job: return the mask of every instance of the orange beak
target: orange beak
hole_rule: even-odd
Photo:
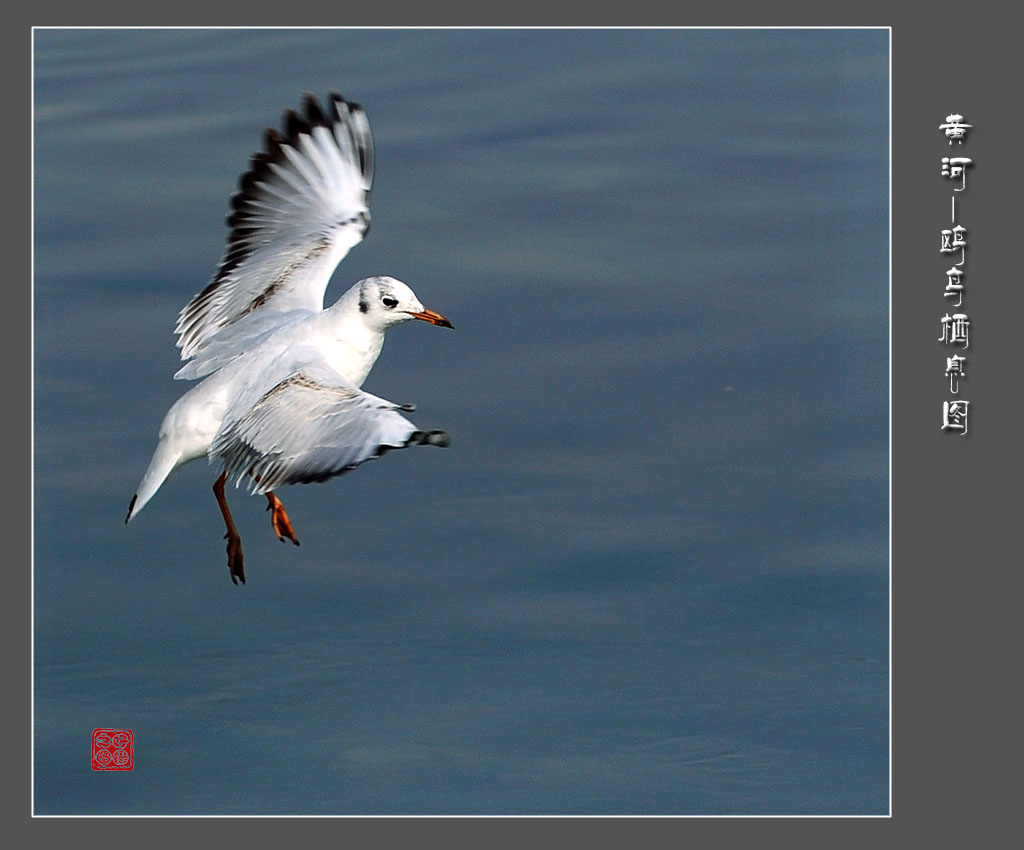
[[[413,312],[409,311],[409,315],[416,319],[423,320],[435,325],[454,329],[454,327],[448,319],[442,315],[426,308],[423,312]]]

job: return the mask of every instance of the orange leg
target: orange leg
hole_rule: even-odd
[[[271,522],[274,530],[281,542],[283,542],[287,536],[297,547],[299,542],[295,534],[293,527],[283,505],[273,491],[266,493],[268,501],[267,511],[272,511]]]
[[[233,521],[225,496],[224,489],[226,478],[226,472],[223,472],[213,485],[213,490],[222,514],[227,530],[225,537],[228,541],[227,545],[228,565],[233,583],[245,583],[244,562],[240,536]]]

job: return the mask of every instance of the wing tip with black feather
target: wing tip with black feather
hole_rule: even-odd
[[[318,126],[328,129],[336,140],[344,132],[349,148],[357,160],[367,204],[373,177],[373,141],[368,119],[361,105],[347,100],[337,91],[330,91],[326,99],[326,109],[310,91],[303,94],[301,112],[291,108],[284,110],[280,130],[270,127],[263,131],[263,148],[251,156],[248,168],[239,178],[237,191],[231,196],[229,213],[226,220],[229,228],[226,250],[211,281],[193,297],[179,315],[175,331],[179,337],[176,345],[182,349],[182,358],[188,360],[210,335],[236,320],[244,311],[231,315],[219,315],[217,291],[229,276],[260,247],[261,224],[258,220],[260,184],[270,183],[275,179],[274,167],[288,167],[288,158],[284,148],[298,149],[302,135],[310,135]],[[345,223],[358,223],[364,236],[369,226],[369,217],[364,211]]]

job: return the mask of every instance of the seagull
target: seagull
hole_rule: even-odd
[[[366,234],[370,223],[369,198],[373,177],[373,143],[364,108],[332,91],[323,106],[307,92],[300,111],[285,110],[281,130],[266,129],[263,150],[254,155],[231,200],[226,251],[211,282],[180,311],[175,331],[184,364],[173,377],[201,381],[172,404],[160,427],[158,445],[127,510],[126,524],[134,518],[171,474],[188,462],[204,457],[221,468],[212,488],[226,527],[228,569],[233,583],[246,583],[241,539],[226,501],[225,486],[230,481],[266,498],[273,530],[281,541],[299,542],[290,519],[275,491],[283,485],[322,482],[392,450],[417,445],[449,446],[446,432],[420,430],[402,415],[415,409],[379,398],[360,389],[381,351],[387,329],[413,319],[452,329],[447,317],[425,308],[407,284],[386,275],[361,279],[325,310],[324,293],[336,266]]]

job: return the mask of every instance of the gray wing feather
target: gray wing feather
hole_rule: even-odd
[[[447,437],[441,432],[424,433],[398,412],[409,409],[356,389],[324,364],[310,363],[297,369],[261,394],[251,406],[246,400],[231,407],[209,451],[211,461],[219,461],[237,486],[247,478],[249,491],[262,494],[286,484],[319,482],[341,474],[366,461],[380,456],[385,450],[419,444],[447,445]]]
[[[314,315],[310,310],[292,310],[285,316],[260,311],[246,316],[215,334],[195,356],[175,373],[174,379],[193,380],[210,374],[225,366],[236,358],[255,350],[274,335],[283,341],[285,328],[299,324]]]
[[[309,93],[305,96],[302,116],[291,109],[285,112],[282,132],[266,130],[264,150],[253,156],[249,169],[240,180],[240,191],[232,197],[227,249],[213,280],[182,309],[176,328],[182,360],[188,360],[202,350],[216,333],[254,311],[322,310],[325,289],[336,266],[353,246],[362,240],[369,226],[369,194],[373,177],[372,135],[363,108],[332,92],[324,109]]]

